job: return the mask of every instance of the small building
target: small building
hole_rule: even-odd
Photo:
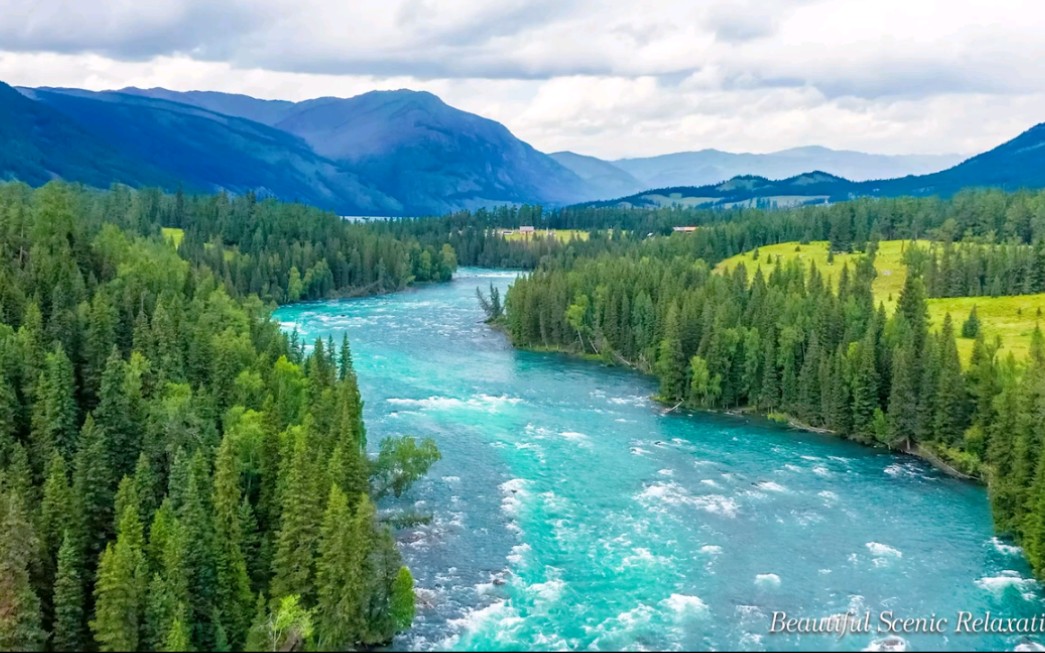
[[[696,226],[675,226],[672,231],[679,232],[694,232],[699,228]]]
[[[535,232],[535,227],[533,226],[520,226],[519,231],[521,233],[531,233]]]

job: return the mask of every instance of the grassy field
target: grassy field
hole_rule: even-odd
[[[545,238],[552,236],[561,242],[567,242],[574,239],[586,240],[590,237],[588,231],[570,229],[562,230],[546,230],[542,229],[527,233],[522,233],[515,231],[504,236],[508,241],[525,241],[537,238]]]
[[[162,233],[165,239],[171,242],[175,248],[179,247],[184,237],[184,230],[179,228],[162,228]]]
[[[957,331],[975,305],[982,323],[985,336],[989,339],[1000,338],[1002,346],[998,353],[1003,356],[1010,352],[1019,358],[1027,353],[1031,334],[1039,321],[1045,322],[1045,294],[999,297],[932,298],[928,301],[931,329],[938,329],[943,323],[946,314],[950,313]],[[720,263],[715,270],[719,272],[729,272],[740,262],[744,263],[751,277],[758,268],[767,276],[773,271],[778,255],[783,264],[796,258],[808,264],[815,264],[824,277],[836,284],[839,271],[848,263],[852,269],[861,254],[835,254],[833,264],[828,264],[828,243],[823,241],[801,245],[795,242],[785,243],[758,248],[758,257],[756,261],[753,251],[734,256]],[[884,303],[888,312],[893,311],[906,277],[906,267],[903,262],[903,251],[910,243],[906,241],[881,241],[875,263],[878,274],[873,284],[876,302]],[[972,340],[958,338],[958,346],[964,362],[968,360],[972,347]]]

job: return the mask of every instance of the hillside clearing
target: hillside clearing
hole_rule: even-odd
[[[179,247],[184,238],[184,230],[179,228],[171,228],[165,227],[161,229],[164,239],[172,243],[175,248]]]
[[[522,232],[515,230],[504,234],[505,239],[511,241],[527,241],[552,237],[561,242],[567,242],[574,239],[585,240],[589,239],[589,233],[583,230],[571,229],[540,229],[530,232]]]

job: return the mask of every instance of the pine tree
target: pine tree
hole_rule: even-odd
[[[57,571],[54,586],[54,618],[52,648],[57,651],[69,651],[84,650],[86,645],[84,633],[84,586],[82,574],[82,557],[74,539],[70,536],[70,532],[66,530],[57,559]]]
[[[879,406],[878,374],[877,370],[873,329],[869,329],[864,339],[856,346],[856,359],[852,376],[853,429],[856,434],[866,437],[873,435],[873,422],[875,409]]]
[[[186,586],[191,589],[186,606],[189,611],[187,624],[192,628],[192,640],[197,648],[209,650],[215,648],[215,625],[212,620],[215,612],[215,593],[218,583],[216,565],[215,532],[213,520],[213,508],[210,504],[209,480],[206,462],[201,451],[197,450],[188,466],[188,473],[182,493],[183,500],[177,510],[178,522],[185,541],[184,574]]]
[[[96,292],[92,299],[86,326],[86,334],[83,353],[84,365],[83,369],[84,393],[88,410],[96,406],[104,369],[107,364],[107,360],[116,344],[115,330],[119,317],[103,292]]]
[[[56,448],[67,460],[71,460],[76,449],[78,412],[75,396],[75,383],[73,366],[60,346],[46,356],[42,375],[36,388],[36,399],[32,410],[31,455],[35,473],[41,474],[50,457],[52,449]]]
[[[263,594],[259,594],[255,603],[255,612],[247,638],[244,647],[244,651],[251,652],[263,652],[268,650],[267,632],[268,612],[265,599]]]
[[[193,650],[191,642],[189,629],[180,617],[176,617],[172,623],[168,633],[162,650],[172,653],[179,652],[185,652]]]
[[[821,411],[822,401],[821,397],[820,376],[821,353],[819,339],[814,333],[811,337],[798,378],[799,389],[796,410],[798,417],[808,423],[821,423]]]
[[[960,442],[966,426],[968,411],[968,398],[956,345],[952,322],[949,313],[945,318],[939,341],[940,345],[940,361],[934,430],[935,439],[950,446],[957,446]]]
[[[32,526],[26,517],[23,498],[8,491],[0,495],[0,532],[4,533],[0,539],[0,650],[38,651],[43,649],[45,634],[42,627],[41,603],[31,584],[30,569],[32,553],[38,545]]]
[[[239,515],[241,500],[239,470],[232,437],[227,434],[219,447],[215,464],[213,499],[217,580],[216,602],[221,616],[220,622],[233,647],[241,647],[249,627],[253,599],[243,551],[243,535]]]
[[[43,496],[40,508],[38,533],[49,559],[54,559],[57,555],[73,515],[73,499],[64,457],[55,449],[52,455],[43,489]]]
[[[764,358],[762,368],[762,386],[759,394],[760,398],[759,407],[765,410],[772,410],[779,405],[780,394],[775,341],[775,337],[771,330],[764,340]]]
[[[115,543],[108,544],[99,562],[97,579],[94,590],[95,598],[95,617],[89,624],[101,651],[128,651],[137,650],[144,618],[146,561],[144,556],[142,528],[137,506],[133,496],[133,482],[126,478],[118,494],[123,510],[117,529],[118,534]]]
[[[894,359],[892,385],[888,411],[888,434],[890,446],[898,446],[902,443],[909,447],[912,438],[917,429],[917,413],[918,395],[916,389],[915,366],[910,363],[915,356],[912,350],[912,345],[904,345],[898,350]]]
[[[141,445],[141,434],[136,432],[131,421],[132,409],[129,398],[124,389],[127,366],[114,347],[109,357],[102,375],[98,406],[94,412],[94,418],[98,427],[105,435],[107,442],[107,462],[114,479],[120,479],[134,471]]]
[[[111,474],[105,450],[106,443],[101,432],[96,426],[92,415],[88,414],[80,434],[73,478],[73,498],[76,505],[75,515],[76,519],[77,536],[83,544],[85,553],[93,556],[100,551],[112,530],[112,503],[113,495],[110,485]]]
[[[980,321],[977,315],[976,306],[974,305],[968,317],[962,324],[961,335],[962,338],[971,339],[975,338],[979,335],[981,326]]]
[[[658,369],[661,382],[660,396],[665,401],[669,402],[682,400],[685,392],[687,363],[680,339],[680,319],[677,306],[673,304],[668,311],[665,323],[664,338],[661,342],[658,357]]]
[[[363,565],[367,552],[368,524],[353,520],[346,496],[336,485],[332,485],[322,525],[316,575],[317,592],[316,619],[317,645],[327,649],[342,649],[350,647],[360,640],[363,627],[364,572]],[[359,509],[363,514],[369,509],[365,506]]]
[[[319,504],[316,499],[316,483],[323,475],[315,473],[308,444],[307,432],[303,429],[293,429],[293,453],[283,491],[281,518],[273,567],[274,576],[271,585],[271,595],[280,597],[294,595],[305,597],[313,595],[313,560],[319,534],[321,517]]]
[[[415,600],[412,575],[407,567],[403,566],[399,570],[392,587],[391,616],[397,632],[405,630],[411,626],[415,613]]]

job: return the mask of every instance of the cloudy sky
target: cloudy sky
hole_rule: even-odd
[[[33,0],[0,0],[0,80],[11,84],[109,89],[127,86],[214,90],[293,100],[329,95],[348,96],[375,89],[413,88],[432,91],[452,105],[501,121],[520,137],[546,152],[565,149],[611,158],[705,148],[760,152],[811,144],[886,153],[974,153],[1000,143],[1045,118],[1045,8],[1033,0],[600,0],[150,0]]]

